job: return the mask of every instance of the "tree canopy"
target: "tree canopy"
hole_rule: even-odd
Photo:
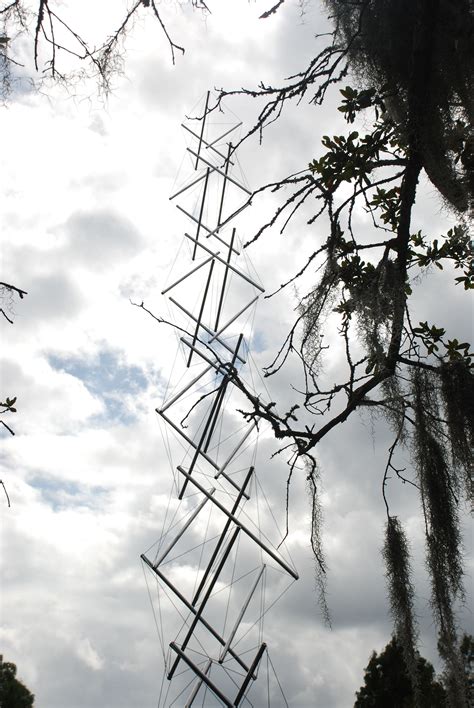
[[[444,708],[450,705],[444,676],[436,677],[433,665],[417,653],[415,663],[415,675],[411,674],[405,661],[403,648],[395,635],[380,654],[373,652],[364,674],[364,685],[357,691],[354,708],[362,708],[370,706],[376,708]],[[465,679],[465,687],[468,702],[472,692],[474,641],[472,636],[465,634],[461,642],[461,653]]]
[[[7,662],[3,662],[2,657],[0,657],[0,705],[4,708],[32,708],[34,704],[34,696],[22,682],[16,678],[17,668],[15,664]]]
[[[357,691],[354,708],[415,708],[445,708],[447,704],[446,693],[442,685],[435,677],[435,671],[430,662],[417,654],[416,661],[416,676],[417,682],[414,686],[404,658],[403,648],[394,636],[379,655],[374,651],[365,670],[364,679],[364,685]]]
[[[77,16],[73,9],[56,0],[39,0],[32,2],[25,0],[4,0],[0,5],[0,92],[0,98],[7,99],[17,81],[28,81],[38,85],[49,79],[69,86],[84,78],[93,78],[100,92],[108,94],[112,88],[115,77],[123,70],[125,39],[138,19],[149,18],[154,20],[169,46],[172,62],[176,60],[176,53],[181,54],[186,50],[174,41],[167,30],[166,15],[158,0],[136,0],[131,3],[116,4],[115,15],[111,13],[110,24],[103,36],[97,35],[93,6],[83,7]],[[191,0],[191,5],[194,9],[209,12],[204,0]],[[31,41],[24,42],[25,37]]]
[[[459,707],[466,704],[457,636],[455,605],[464,598],[462,546],[459,517],[465,498],[472,503],[472,448],[474,441],[474,391],[473,360],[469,342],[447,337],[444,323],[417,322],[412,290],[422,277],[425,289],[431,271],[447,268],[454,287],[464,288],[467,294],[474,286],[474,272],[469,225],[474,193],[472,165],[472,58],[473,14],[468,3],[431,2],[391,3],[384,0],[328,1],[334,27],[329,40],[306,68],[278,88],[262,84],[256,89],[222,90],[220,98],[241,94],[266,100],[250,133],[259,132],[279,116],[288,100],[301,100],[311,91],[310,103],[321,105],[328,91],[340,85],[341,111],[348,125],[348,133],[323,137],[323,153],[311,160],[307,170],[259,189],[287,192],[278,210],[247,245],[260,239],[268,228],[281,224],[281,233],[302,205],[315,205],[307,224],[323,226],[327,236],[318,239],[313,252],[300,270],[280,286],[286,287],[312,271],[319,277],[299,298],[297,320],[264,375],[277,376],[292,355],[300,359],[305,383],[304,390],[292,392],[294,403],[287,412],[278,411],[278,401],[267,402],[240,383],[252,407],[244,414],[247,420],[267,420],[289,454],[290,477],[303,461],[313,500],[312,543],[322,577],[327,571],[321,543],[318,466],[314,451],[319,442],[355,413],[363,409],[382,414],[392,428],[394,436],[383,475],[382,494],[387,513],[384,554],[391,609],[408,668],[415,672],[417,628],[413,610],[414,589],[410,572],[410,545],[398,513],[391,510],[388,484],[394,479],[410,484],[419,495],[426,533],[426,561],[432,584],[432,605],[447,666],[450,703]],[[414,228],[419,181],[424,171],[453,215],[453,225],[446,233],[427,234]],[[335,384],[324,376],[325,351],[330,337],[332,355],[338,355],[334,335],[338,333],[346,370]],[[411,455],[412,471],[407,473],[396,460],[399,447]],[[363,212],[371,217],[371,229],[357,217]]]

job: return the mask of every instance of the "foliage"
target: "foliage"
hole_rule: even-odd
[[[473,57],[469,42],[474,19],[465,0],[454,4],[446,0],[391,3],[387,0],[329,0],[334,26],[330,39],[305,70],[292,76],[282,88],[261,84],[257,90],[221,91],[219,99],[239,93],[266,101],[249,133],[260,132],[281,114],[287,100],[301,100],[311,88],[313,105],[322,104],[328,90],[351,74],[357,86],[342,85],[340,111],[349,126],[348,133],[322,137],[322,153],[310,161],[307,169],[256,190],[288,193],[275,214],[246,245],[256,242],[270,228],[281,222],[282,234],[301,205],[314,204],[309,226],[317,221],[327,232],[298,272],[281,285],[280,290],[314,270],[319,278],[298,300],[297,319],[264,375],[277,375],[291,356],[299,357],[306,389],[295,393],[290,412],[279,413],[276,401],[269,404],[246,390],[250,405],[244,416],[249,420],[267,419],[276,437],[290,453],[290,478],[300,459],[316,473],[315,446],[356,411],[367,409],[382,414],[395,432],[381,484],[387,515],[384,555],[393,619],[410,672],[415,666],[417,628],[413,612],[414,590],[410,575],[409,543],[400,520],[391,512],[387,491],[394,478],[418,491],[425,525],[426,561],[432,584],[432,605],[445,658],[450,705],[466,706],[456,626],[456,603],[463,600],[463,564],[459,517],[464,498],[472,501],[472,447],[474,443],[474,389],[473,358],[468,341],[446,337],[446,328],[438,323],[416,322],[412,297],[415,287],[427,289],[433,271],[448,269],[452,284],[470,293],[474,286],[473,255],[468,226],[474,198],[472,163]],[[456,222],[443,234],[426,235],[413,229],[418,185],[423,170],[455,214]],[[345,357],[345,370],[337,382],[327,385],[324,376],[325,343],[334,326],[342,339],[339,351],[331,335],[331,353]],[[316,555],[320,572],[325,573],[319,527],[321,514],[317,500],[313,508],[312,538],[318,538]],[[401,445],[411,454],[412,473],[404,474],[395,460]],[[360,213],[369,215],[373,228],[360,227]],[[355,129],[356,122],[370,130]]]
[[[2,302],[2,307],[0,307],[0,313],[5,320],[13,325],[13,318],[14,314],[13,307],[13,301],[16,294],[22,300],[27,292],[11,284],[0,282],[0,299]],[[5,401],[0,401],[0,423],[11,435],[15,434],[11,426],[6,423],[2,417],[4,414],[17,413],[16,405],[17,396],[14,397],[6,397]],[[4,482],[0,479],[0,484],[3,488],[7,501],[8,506],[10,507],[10,499]],[[6,306],[4,303],[5,299],[7,302]]]
[[[27,79],[34,85],[49,78],[56,82],[69,86],[85,78],[92,78],[100,91],[107,95],[112,88],[114,78],[122,72],[124,57],[124,43],[135,22],[141,17],[151,17],[157,22],[169,45],[173,65],[176,58],[176,52],[184,54],[184,48],[174,42],[168,31],[159,0],[134,0],[124,11],[117,24],[102,41],[95,42],[92,31],[96,24],[92,11],[90,19],[91,36],[86,36],[69,18],[62,2],[55,0],[39,0],[33,10],[27,0],[4,0],[0,4],[0,21],[4,27],[0,31],[0,97],[7,100],[16,81],[21,79],[24,73],[21,38],[25,36],[31,39],[31,58],[35,72]],[[192,7],[205,12],[209,12],[204,0],[191,0]]]
[[[402,647],[394,636],[389,643],[379,655],[374,651],[365,670],[364,684],[356,694],[355,708],[416,708],[446,708],[447,704],[446,693],[441,683],[436,680],[433,666],[420,655],[416,655],[416,675],[419,689],[415,700],[415,691],[410,673],[407,668]]]
[[[463,212],[473,208],[472,192],[474,187],[474,135],[472,128],[474,121],[474,60],[472,49],[474,18],[469,0],[449,1],[401,0],[396,3],[385,0],[350,2],[343,0],[326,0],[336,22],[336,37],[344,46],[348,46],[351,66],[362,84],[370,91],[377,87],[384,91],[387,110],[396,124],[399,134],[409,140],[415,135],[423,167],[431,180],[446,200],[455,208]],[[415,75],[418,66],[422,69],[418,80]],[[417,91],[423,80],[423,91]]]
[[[34,704],[34,696],[23,683],[16,678],[17,669],[15,664],[2,661],[0,656],[0,705],[4,708],[32,708]]]

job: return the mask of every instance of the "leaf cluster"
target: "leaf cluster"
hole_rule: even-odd
[[[17,398],[18,397],[10,398],[8,396],[4,402],[0,401],[0,406],[5,410],[1,411],[1,413],[8,412],[6,411],[14,413],[18,411],[17,410],[14,406],[16,402]]]
[[[474,256],[472,248],[472,244],[467,227],[461,223],[451,228],[443,238],[442,244],[435,238],[431,244],[427,243],[420,231],[411,236],[410,258],[412,263],[422,268],[434,265],[439,269],[443,270],[442,260],[452,261],[455,269],[464,269],[464,274],[455,278],[455,282],[463,284],[465,290],[474,289]],[[422,251],[414,250],[421,247]]]

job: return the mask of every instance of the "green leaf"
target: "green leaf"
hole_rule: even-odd
[[[365,373],[368,374],[370,374],[373,370],[375,366],[376,363],[374,359],[370,360],[365,369]]]

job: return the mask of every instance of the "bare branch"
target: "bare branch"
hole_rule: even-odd
[[[5,485],[3,481],[4,480],[0,480],[0,484],[2,485],[7,499],[7,503],[9,508],[11,507],[10,499]]]

